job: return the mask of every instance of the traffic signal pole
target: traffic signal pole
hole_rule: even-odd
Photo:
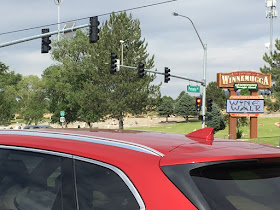
[[[206,104],[206,76],[207,60],[207,44],[203,44],[204,55],[203,62],[204,60],[203,65],[203,89],[202,106],[202,117],[203,115],[202,124],[202,128],[205,128],[205,124],[206,118],[205,114]]]
[[[171,75],[170,73],[170,77],[172,77],[184,80],[195,82],[205,86],[203,81],[201,81],[197,80],[184,77],[176,75]],[[144,69],[144,71],[156,74],[165,75],[165,73],[160,73],[162,72],[155,71],[148,69]],[[137,67],[128,66],[122,65],[119,66],[121,67],[131,69],[137,70]]]
[[[56,34],[58,34],[58,31],[53,31],[55,32],[51,32],[42,34],[29,37],[27,37],[25,38],[12,41],[0,44],[0,48],[1,48],[13,45],[20,43],[25,42],[32,40],[38,39],[44,37],[50,36]],[[86,25],[82,25],[71,28],[64,29],[59,31],[59,32],[63,33],[67,32],[71,32],[81,28],[89,27],[89,24],[84,24]]]

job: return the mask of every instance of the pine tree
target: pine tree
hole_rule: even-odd
[[[206,123],[207,127],[213,127],[215,132],[220,130],[224,130],[226,126],[225,127],[225,122],[224,117],[221,112],[219,108],[216,104],[213,104],[212,107],[212,111],[206,113]]]
[[[195,107],[195,99],[186,93],[182,96],[180,97],[179,101],[176,102],[175,107],[175,114],[184,117],[187,122],[190,115],[195,116],[198,114]]]
[[[274,102],[268,103],[265,105],[269,107],[267,108],[272,111],[276,111],[280,110],[280,40],[276,39],[275,42],[275,46],[276,50],[272,51],[274,52],[265,53],[263,57],[263,60],[268,64],[261,68],[260,67],[260,71],[263,73],[268,73],[272,75],[272,82],[274,83],[272,87],[271,88],[272,95],[276,98],[276,101]]]
[[[217,82],[211,82],[207,85],[206,90],[206,96],[207,98],[211,98],[216,105],[221,109],[225,109],[226,107],[226,95],[222,88],[217,87]]]
[[[166,96],[162,97],[161,101],[157,109],[158,112],[160,116],[165,116],[166,118],[166,122],[168,121],[168,117],[172,114],[174,113],[174,102],[172,98],[170,97],[169,97]]]

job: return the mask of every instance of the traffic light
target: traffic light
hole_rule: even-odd
[[[98,20],[98,16],[94,16],[96,17],[90,17],[89,35],[89,42],[92,43],[96,43],[99,39],[99,34],[98,36],[99,31],[98,26],[100,23]]]
[[[111,63],[110,70],[110,74],[112,74],[116,73],[117,67],[117,63],[116,65],[117,61],[117,55],[115,53],[111,53]]]
[[[164,81],[165,83],[169,83],[167,82],[170,81],[170,69],[167,67],[165,67]]]
[[[138,78],[143,78],[144,76],[144,64],[141,62],[139,62],[138,65],[137,70],[138,68]]]
[[[207,106],[207,112],[211,112],[212,110],[212,99],[211,98],[207,98],[207,103],[206,108]]]
[[[197,111],[201,111],[201,103],[202,101],[200,97],[197,97],[196,100],[196,109]]]
[[[41,53],[48,53],[51,48],[50,46],[51,42],[50,37],[51,37],[50,35],[48,36],[42,37],[41,49]],[[42,34],[47,33],[49,33],[49,29],[42,29]]]

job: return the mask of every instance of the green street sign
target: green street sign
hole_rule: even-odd
[[[256,83],[234,83],[234,89],[242,89],[257,90],[258,88],[258,84]]]
[[[190,92],[195,92],[199,93],[200,91],[200,87],[198,86],[192,86],[188,85],[187,87],[187,91]]]
[[[65,116],[65,111],[60,111],[60,116],[63,117]]]

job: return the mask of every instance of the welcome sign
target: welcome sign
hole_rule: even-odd
[[[243,83],[248,84],[252,84],[250,83],[257,84],[257,85],[259,89],[266,89],[271,87],[271,74],[263,74],[258,72],[248,71],[235,71],[237,72],[223,73],[218,73],[217,76],[217,86],[223,88],[233,88],[236,83],[240,84],[239,85]]]

